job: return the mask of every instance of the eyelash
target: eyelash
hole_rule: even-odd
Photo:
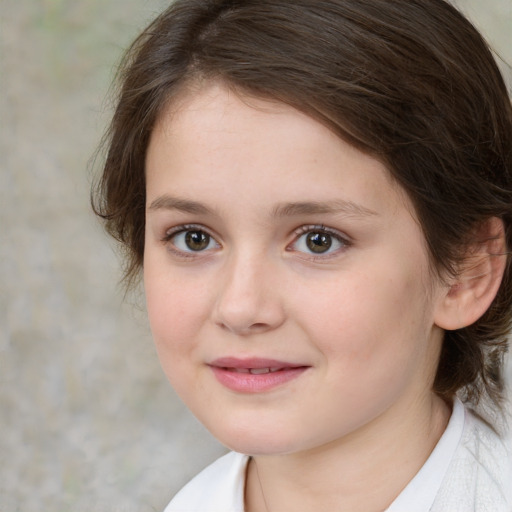
[[[337,256],[341,252],[352,246],[353,242],[345,235],[334,229],[328,228],[323,225],[304,225],[294,231],[295,238],[293,242],[287,246],[287,251],[294,251],[293,246],[297,244],[303,236],[311,233],[320,234],[324,234],[330,236],[340,244],[340,248],[336,250],[326,253],[321,253],[315,254],[312,252],[307,253],[302,251],[297,251],[305,254],[306,258],[314,261],[319,260],[325,260]]]
[[[303,254],[305,258],[312,260],[325,260],[335,256],[352,245],[352,241],[347,237],[336,230],[328,228],[323,225],[303,225],[293,232],[295,238],[291,243],[287,245],[286,250],[290,252],[294,251]],[[174,238],[183,233],[190,232],[200,232],[205,234],[213,241],[220,247],[221,246],[216,237],[212,235],[208,229],[201,225],[193,224],[186,224],[177,226],[167,230],[161,240],[168,248],[174,254],[182,258],[196,258],[209,250],[186,251],[178,248],[172,241]],[[340,244],[340,248],[330,252],[314,254],[313,252],[300,251],[294,248],[300,241],[303,236],[311,233],[312,234],[323,234],[331,237]],[[329,245],[327,251],[331,250]]]
[[[184,225],[180,225],[167,230],[161,240],[172,253],[182,258],[196,258],[201,255],[201,253],[207,251],[185,251],[178,248],[172,242],[173,239],[180,234],[188,232],[200,232],[205,234],[219,246],[220,245],[216,237],[211,234],[204,226],[195,224],[188,224]]]

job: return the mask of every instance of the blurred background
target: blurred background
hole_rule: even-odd
[[[154,351],[145,316],[143,298],[134,293],[125,299],[119,284],[120,272],[114,244],[107,238],[89,206],[89,190],[92,177],[91,160],[112,112],[108,99],[109,86],[121,54],[132,39],[168,2],[161,0],[2,0],[0,7],[0,315],[0,471],[0,512],[159,512],[183,483],[224,451],[184,408],[163,376]],[[505,61],[512,64],[512,0],[458,0],[458,5],[476,24]],[[502,64],[511,85],[511,70]]]

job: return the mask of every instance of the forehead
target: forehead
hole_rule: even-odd
[[[348,201],[354,195],[367,204],[411,208],[407,197],[381,162],[350,145],[321,123],[284,103],[242,94],[220,83],[202,84],[182,90],[160,117],[152,135],[147,155],[148,195],[155,195],[163,185],[186,189],[187,194],[199,194],[210,193],[211,199],[224,197],[226,182],[251,204],[257,200],[269,202],[302,201],[306,195],[312,201],[344,199]]]

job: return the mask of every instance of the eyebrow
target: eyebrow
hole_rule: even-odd
[[[148,210],[178,210],[186,213],[207,215],[213,213],[210,209],[203,204],[195,201],[164,195],[155,199],[149,206]]]
[[[286,217],[303,215],[334,214],[341,214],[353,217],[365,217],[378,215],[376,212],[354,202],[339,199],[325,202],[310,201],[306,202],[294,202],[278,204],[272,211],[272,217]],[[149,206],[148,210],[177,210],[186,213],[205,215],[216,215],[214,211],[209,208],[202,203],[182,198],[179,198],[167,195],[163,195],[153,200]]]
[[[353,217],[365,217],[377,215],[378,213],[354,202],[339,199],[325,202],[297,202],[287,203],[276,206],[273,212],[274,216],[279,217],[305,215],[318,214],[341,214]]]

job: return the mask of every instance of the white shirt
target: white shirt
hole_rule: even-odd
[[[456,400],[448,426],[428,459],[416,475],[385,512],[512,512],[512,455],[501,439],[493,430]],[[196,476],[174,498],[163,512],[244,512],[244,497],[245,477],[249,456],[232,452],[217,460]]]

